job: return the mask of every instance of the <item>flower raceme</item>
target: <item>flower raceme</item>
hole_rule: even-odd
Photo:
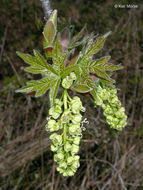
[[[49,116],[47,119],[48,121],[46,125],[46,130],[52,132],[51,136],[50,134],[50,139],[52,143],[51,147],[51,151],[55,153],[54,157],[54,161],[58,163],[57,171],[63,175],[64,176],[73,176],[76,171],[80,165],[79,160],[80,157],[77,154],[79,150],[79,146],[82,135],[82,127],[81,123],[82,119],[81,111],[85,111],[85,109],[82,105],[80,98],[76,96],[71,99],[67,93],[67,91],[64,91],[63,100],[57,99],[56,98],[54,106],[50,108],[49,112]],[[58,131],[61,130],[62,132]]]
[[[72,37],[70,30],[66,28],[60,33],[57,29],[57,10],[54,10],[47,21],[42,34],[43,46],[45,57],[42,56],[37,50],[33,50],[33,55],[17,52],[18,56],[24,60],[29,66],[24,69],[26,71],[35,74],[41,74],[42,78],[39,80],[32,80],[27,82],[25,86],[15,91],[29,94],[35,92],[35,97],[39,97],[45,94],[49,89],[49,95],[50,105],[49,116],[47,119],[46,130],[52,133],[50,137],[51,143],[51,150],[55,153],[54,158],[58,165],[57,170],[64,176],[73,176],[79,166],[79,157],[77,154],[79,150],[79,146],[82,135],[82,130],[84,130],[83,123],[87,123],[86,119],[82,120],[81,112],[84,112],[85,110],[79,97],[70,98],[67,91],[69,90],[79,93],[90,93],[94,100],[96,105],[102,107],[104,115],[105,115],[107,122],[112,128],[120,130],[126,125],[127,116],[125,115],[125,111],[118,99],[116,89],[111,88],[115,81],[110,77],[112,72],[124,68],[120,65],[115,65],[109,62],[110,60],[110,56],[105,56],[98,59],[94,59],[94,55],[100,51],[103,47],[104,43],[111,32],[110,31],[103,35],[98,37],[88,34],[84,36],[84,31],[85,27],[76,35]],[[61,84],[63,88],[63,94],[60,99],[56,99]],[[75,56],[72,52],[78,52],[74,49],[78,46],[80,50]],[[66,48],[64,42],[67,36]],[[97,80],[103,87],[99,86]],[[106,83],[109,87],[104,86]],[[95,90],[97,87],[97,93]]]
[[[102,88],[101,86],[98,86],[97,91],[97,93],[95,101],[94,101],[97,106],[101,106],[103,110],[103,113],[106,118],[107,122],[110,126],[112,128],[119,130],[121,130],[126,126],[127,122],[127,116],[126,116],[124,107],[121,106],[121,103],[117,96],[117,90],[114,88],[106,87],[106,86]]]

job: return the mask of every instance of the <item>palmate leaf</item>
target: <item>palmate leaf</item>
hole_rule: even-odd
[[[97,96],[96,95],[95,90],[95,82],[91,77],[89,74],[89,71],[84,67],[82,67],[81,72],[81,76],[78,82],[77,83],[78,86],[79,84],[82,85],[80,84],[85,85],[91,90],[87,91],[90,92],[93,97]]]
[[[28,93],[34,91],[36,91],[35,97],[37,97],[42,95],[47,92],[48,89],[56,83],[57,79],[54,78],[56,77],[52,77],[48,76],[50,77],[46,77],[40,80],[35,81],[37,80],[35,80],[27,82],[27,86],[26,86],[22,88],[15,91],[17,92]]]
[[[95,75],[101,79],[105,79],[104,80],[111,84],[115,81],[111,79],[107,72],[108,71],[113,71],[118,70],[124,68],[120,65],[114,65],[108,62],[110,60],[110,56],[106,56],[101,58],[94,61],[91,60],[92,57],[89,56],[89,58],[87,55],[83,55],[82,59],[80,60],[79,64],[82,70],[86,68],[86,71],[87,69],[89,73],[97,74]],[[99,47],[103,46],[101,44],[106,40],[103,40],[103,37],[101,41],[97,39],[95,44],[98,44],[98,48]],[[99,49],[94,47],[92,52],[91,48],[90,51],[90,56],[93,52],[95,53],[94,49]],[[107,38],[107,35],[104,35],[104,37],[106,36]],[[99,42],[100,41],[100,43],[96,43]]]
[[[120,65],[114,65],[110,63],[107,62],[110,60],[110,56],[106,56],[104,57],[103,57],[97,60],[90,63],[88,69],[89,67],[89,71],[92,73],[97,75],[98,77],[109,81],[112,80],[108,74],[105,72],[109,71],[113,71],[118,70],[124,68]]]
[[[70,73],[76,70],[79,70],[79,66],[77,65],[71,65],[71,66],[64,68],[63,73],[62,71],[61,77],[64,78]]]
[[[119,65],[114,65],[108,62],[110,60],[110,56],[106,56],[104,57],[103,57],[99,59],[98,59],[95,61],[91,62],[90,67],[90,69],[91,73],[93,69],[93,72],[95,68],[96,69],[97,67],[98,70],[109,71],[113,71],[121,69],[123,69],[123,66]]]
[[[62,72],[65,66],[65,62],[67,57],[67,53],[69,53],[67,51],[65,52],[62,51],[62,46],[60,40],[60,34],[58,34],[54,49],[53,49],[52,53],[53,67],[58,73],[61,73],[61,70]]]
[[[36,91],[35,97],[41,96],[42,95],[46,93],[49,88],[51,90],[50,94],[54,94],[53,95],[50,99],[51,100],[51,104],[53,104],[55,96],[56,96],[59,85],[60,84],[59,81],[60,80],[59,75],[60,73],[55,70],[52,65],[49,65],[44,58],[38,51],[34,50],[34,56],[31,56],[31,55],[18,52],[17,53],[23,60],[31,66],[26,68],[25,71],[31,72],[34,73],[39,73],[44,75],[48,77],[43,78],[40,80],[35,81],[31,81],[27,82],[27,86],[24,87],[16,91],[17,92],[23,92],[28,93],[34,91]]]
[[[112,68],[113,70],[112,64],[109,64],[108,62],[110,58],[110,56],[107,56],[102,58],[95,61],[92,60],[93,55],[97,53],[100,49],[101,50],[107,37],[111,32],[108,32],[108,33],[100,37],[98,37],[94,42],[92,38],[89,42],[88,42],[86,50],[80,53],[81,56],[80,57],[78,60],[78,63],[77,63],[81,69],[82,75],[80,76],[84,77],[82,76],[88,77],[85,80],[86,82],[88,78],[88,82],[91,86],[93,89],[94,83],[93,85],[92,80],[90,76],[90,73],[96,74],[98,77],[108,81],[112,81],[112,80],[108,74],[105,72]],[[119,69],[121,67],[117,66],[116,69],[118,68]],[[107,66],[110,66],[110,68],[107,68]],[[114,68],[115,70],[115,67]],[[94,95],[94,92],[93,93]]]
[[[106,34],[102,36],[97,38],[94,42],[89,42],[89,45],[87,45],[86,53],[84,57],[84,59],[89,60],[93,57],[93,55],[97,53],[97,52],[101,50],[107,37],[109,36],[111,32],[110,32],[106,33]]]
[[[48,72],[55,74],[53,75],[58,75],[58,74],[54,68],[50,65],[48,64],[44,58],[37,50],[33,50],[35,57],[31,56],[30,54],[26,54],[19,52],[17,52],[17,55],[23,59],[27,64],[31,65],[32,66],[25,69],[25,70],[32,73],[38,73],[42,74],[47,72],[48,75],[50,73]]]
[[[82,44],[83,42],[83,40],[80,41],[80,40],[83,36],[86,26],[87,25],[85,25],[78,34],[77,34],[72,38],[70,43],[68,47],[69,51],[70,50]],[[84,41],[85,41],[85,40],[84,39]]]

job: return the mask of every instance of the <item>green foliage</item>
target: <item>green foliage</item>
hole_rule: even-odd
[[[111,72],[123,68],[119,65],[114,65],[108,62],[110,58],[110,56],[103,57],[97,60],[93,60],[93,55],[97,53],[100,49],[101,50],[107,37],[109,36],[110,32],[94,40],[94,36],[92,34],[92,38],[88,36],[82,39],[84,32],[85,27],[75,36],[71,40],[66,50],[64,52],[61,43],[60,33],[57,34],[57,11],[55,10],[47,22],[44,29],[43,34],[44,38],[43,45],[44,50],[46,50],[46,53],[49,52],[48,56],[51,56],[53,64],[49,64],[41,54],[36,50],[34,50],[34,56],[18,52],[17,53],[26,63],[30,65],[30,67],[25,68],[25,71],[30,72],[36,74],[40,74],[45,77],[41,80],[28,82],[26,87],[21,88],[16,92],[23,92],[28,93],[32,91],[36,91],[35,97],[40,96],[44,94],[50,88],[50,92],[49,94],[51,105],[53,105],[60,85],[61,80],[65,78],[72,72],[74,72],[76,76],[76,80],[71,84],[71,90],[81,93],[85,93],[90,92],[95,99],[96,95],[95,89],[96,87],[95,81],[91,78],[91,74],[93,74],[104,83],[105,82],[112,86],[114,81],[112,80],[107,72]],[[80,53],[70,60],[66,65],[67,60],[70,55],[70,50],[74,48],[79,45],[82,45],[81,41],[85,43]],[[47,49],[51,47],[53,49]]]
[[[86,111],[78,97],[70,98],[68,94],[67,90],[71,90],[80,93],[90,93],[95,101],[96,105],[102,106],[105,115],[107,119],[107,123],[113,128],[120,130],[126,125],[126,116],[120,102],[115,94],[110,93],[110,91],[113,87],[114,80],[110,78],[112,72],[124,68],[120,65],[109,64],[110,56],[106,56],[96,60],[94,60],[94,54],[98,53],[103,47],[105,41],[111,32],[109,32],[104,35],[97,38],[92,34],[84,36],[84,31],[85,27],[76,35],[70,39],[69,38],[70,34],[68,29],[64,30],[67,32],[67,40],[62,33],[57,33],[57,12],[55,9],[44,27],[43,36],[43,47],[45,52],[46,60],[37,50],[33,50],[34,56],[27,54],[17,52],[18,56],[22,58],[26,63],[30,65],[29,67],[25,68],[25,71],[35,74],[41,74],[43,79],[28,81],[26,86],[16,91],[17,92],[29,93],[35,90],[35,97],[41,96],[49,90],[49,98],[51,107],[49,111],[48,123],[46,125],[46,131],[55,132],[50,136],[51,142],[52,140],[51,150],[56,153],[54,157],[55,162],[58,164],[57,170],[64,176],[73,176],[79,166],[79,156],[76,155],[79,149],[79,143],[82,136],[83,123],[87,121],[82,121],[82,116],[79,111]],[[56,99],[57,94],[60,87],[64,89],[61,99]],[[77,55],[73,57],[73,50],[78,46],[82,49]],[[107,85],[107,89],[100,89],[99,84],[103,86]],[[58,130],[63,132],[60,134],[54,133]]]

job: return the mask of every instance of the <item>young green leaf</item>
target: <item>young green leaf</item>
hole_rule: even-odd
[[[16,92],[20,92],[27,93],[34,91],[36,91],[35,97],[43,95],[51,86],[56,80],[55,77],[52,77],[48,76],[50,77],[46,77],[40,80],[35,81],[31,81],[27,82],[27,86],[23,87],[23,88],[16,90]]]
[[[33,50],[35,57],[32,56],[28,54],[20,53],[22,52],[17,52],[18,56],[22,58],[27,64],[31,65],[32,66],[25,69],[25,70],[29,72],[36,73],[40,73],[42,74],[48,72],[55,74],[53,75],[58,75],[58,74],[54,68],[50,65],[48,64],[44,58],[37,50]]]
[[[53,49],[52,53],[53,67],[53,68],[59,72],[59,73],[64,69],[65,65],[66,58],[67,56],[67,52],[63,52],[62,50],[62,46],[60,40],[60,35],[58,34],[54,49]]]
[[[70,73],[74,71],[79,69],[79,66],[77,65],[71,65],[71,66],[64,68],[63,72],[62,73],[61,77],[64,78]]]
[[[78,84],[76,85],[72,87],[71,86],[71,90],[79,93],[86,93],[91,91],[93,89],[91,88],[85,84]]]
[[[50,101],[51,106],[53,106],[55,100],[59,87],[61,80],[62,79],[59,79],[55,81],[51,86],[49,95]]]
[[[86,27],[86,24],[77,35],[76,35],[72,38],[70,43],[68,49],[73,49],[73,47],[76,47],[81,44],[81,40],[78,44],[78,42],[80,39],[80,37],[81,39],[83,35]]]

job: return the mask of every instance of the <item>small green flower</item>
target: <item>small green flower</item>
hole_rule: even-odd
[[[81,102],[79,97],[76,96],[72,99],[71,104],[71,109],[74,114],[76,114],[80,112],[81,111],[83,111],[84,113],[85,109],[82,105],[82,102]]]
[[[61,122],[63,123],[67,123],[69,121],[70,117],[70,114],[71,112],[69,108],[68,110],[64,111],[61,117]]]
[[[49,111],[49,115],[50,115],[55,119],[57,119],[60,115],[60,113],[55,112],[54,107],[54,106],[50,108]]]
[[[70,165],[73,163],[74,159],[74,158],[75,157],[71,156],[67,158],[67,164]]]
[[[77,154],[79,150],[79,146],[75,144],[73,144],[71,149],[71,153],[72,155]]]
[[[72,171],[74,170],[69,169],[67,172],[67,176],[73,176],[75,172]]]
[[[59,105],[60,106],[64,105],[63,104],[63,102],[59,99],[55,99],[55,104]]]
[[[58,149],[59,148],[53,145],[51,145],[51,150],[52,152],[56,152]]]
[[[57,113],[61,114],[62,112],[61,106],[60,105],[56,105],[54,108],[54,111]]]
[[[64,150],[67,152],[71,151],[71,144],[68,142],[67,142],[64,147]]]
[[[95,104],[99,106],[101,106],[103,104],[103,100],[97,95],[96,97]]]
[[[58,161],[65,159],[64,158],[64,154],[62,153],[57,153],[56,156]]]
[[[68,89],[72,86],[73,82],[73,80],[66,77],[66,79],[65,77],[62,81],[62,87],[66,89]]]
[[[59,166],[61,168],[66,169],[67,167],[67,165],[65,161],[64,161],[60,163]]]
[[[78,160],[75,160],[72,164],[72,168],[76,170],[80,165]]]
[[[55,133],[50,136],[50,140],[52,141],[54,145],[61,145],[62,143],[62,136]]]
[[[76,80],[76,76],[74,72],[71,72],[69,77],[73,80]]]
[[[79,136],[75,137],[74,138],[73,143],[77,145],[79,145],[81,138],[82,137],[77,137]]]
[[[77,124],[81,122],[82,118],[82,115],[80,114],[75,114],[77,115],[73,115],[72,118],[72,122],[73,124]]]
[[[70,135],[75,135],[76,134],[77,126],[78,125],[74,125],[72,123],[69,127],[69,131]]]

